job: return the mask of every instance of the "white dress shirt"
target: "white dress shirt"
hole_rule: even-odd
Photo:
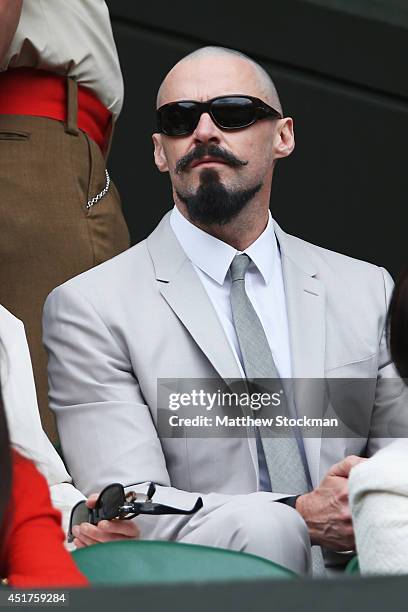
[[[291,378],[291,364],[288,323],[280,253],[273,226],[270,212],[267,226],[261,235],[244,251],[251,259],[245,278],[245,290],[263,326],[274,361],[281,378]],[[170,217],[170,224],[185,253],[192,263],[212,303],[227,337],[243,376],[245,376],[239,344],[234,325],[230,300],[231,278],[229,268],[236,254],[240,252],[226,243],[203,231],[190,222],[174,207]],[[257,441],[260,490],[272,490],[262,445],[258,434]]]
[[[92,90],[116,119],[122,108],[124,86],[117,52],[111,26],[108,8],[104,0],[24,0],[21,17],[13,40],[0,69],[4,71],[10,68],[23,67],[36,68],[74,77],[78,82]]]
[[[244,251],[251,259],[245,279],[245,290],[263,326],[273,357],[281,378],[291,378],[291,365],[289,335],[284,286],[280,254],[276,239],[271,216],[269,212],[269,221],[263,233]],[[175,207],[171,213],[170,224],[185,253],[192,263],[214,307],[244,376],[241,353],[233,321],[230,299],[231,279],[229,268],[235,255],[240,252],[226,243],[203,231],[187,220]]]

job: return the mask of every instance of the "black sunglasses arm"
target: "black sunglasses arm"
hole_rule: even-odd
[[[139,514],[154,515],[177,514],[188,515],[194,514],[203,507],[203,502],[201,497],[199,497],[196,502],[193,508],[189,510],[182,509],[173,507],[163,504],[157,503],[141,502],[135,502],[127,507],[131,513],[135,516]],[[130,511],[130,506],[132,508]]]
[[[266,105],[265,106],[259,107],[258,107],[256,111],[257,118],[261,119],[266,117],[270,117],[276,119],[282,119],[282,116],[280,112]]]

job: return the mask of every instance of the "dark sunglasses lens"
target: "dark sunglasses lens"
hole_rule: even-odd
[[[213,117],[221,127],[228,128],[242,128],[254,123],[256,116],[256,111],[254,103],[251,99],[244,97],[233,97],[229,98],[222,98],[214,100],[211,106]]]
[[[193,132],[199,120],[199,111],[196,104],[189,102],[182,102],[178,103],[170,104],[162,109],[159,109],[159,113],[161,124],[161,128],[163,133],[170,136],[179,136],[189,134]]]
[[[89,522],[89,510],[86,505],[85,501],[81,502],[73,509],[71,517],[70,526],[70,532],[74,526],[79,525],[84,522]]]
[[[120,506],[124,505],[125,501],[124,490],[121,485],[114,485],[107,488],[101,495],[99,504],[103,518],[110,520],[118,515],[118,510]]]

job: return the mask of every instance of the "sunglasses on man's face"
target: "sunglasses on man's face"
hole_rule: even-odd
[[[258,98],[242,95],[228,95],[216,97],[205,102],[187,100],[169,103],[157,109],[157,119],[158,131],[168,136],[184,136],[193,133],[196,128],[203,113],[208,113],[218,127],[225,130],[236,130],[249,127],[259,120],[267,118],[277,119],[283,117],[279,112]]]
[[[129,520],[141,514],[155,515],[174,514],[192,515],[203,507],[202,497],[198,498],[193,508],[188,510],[173,507],[151,501],[156,489],[154,483],[150,483],[147,494],[139,494],[132,491],[125,493],[123,485],[117,483],[113,483],[102,490],[96,502],[95,507],[91,509],[87,507],[85,501],[78,502],[73,508],[71,512],[68,534],[68,542],[72,542],[75,537],[72,532],[73,527],[85,522],[96,525],[103,520]]]

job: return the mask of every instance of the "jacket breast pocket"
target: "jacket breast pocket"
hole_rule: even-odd
[[[360,360],[343,364],[326,370],[326,415],[338,419],[337,436],[347,438],[367,438],[370,431],[373,410],[376,400],[378,357],[377,353]]]
[[[378,364],[378,352],[360,359],[333,366],[329,366],[325,371],[325,376],[328,378],[368,378],[372,377],[377,378]]]

